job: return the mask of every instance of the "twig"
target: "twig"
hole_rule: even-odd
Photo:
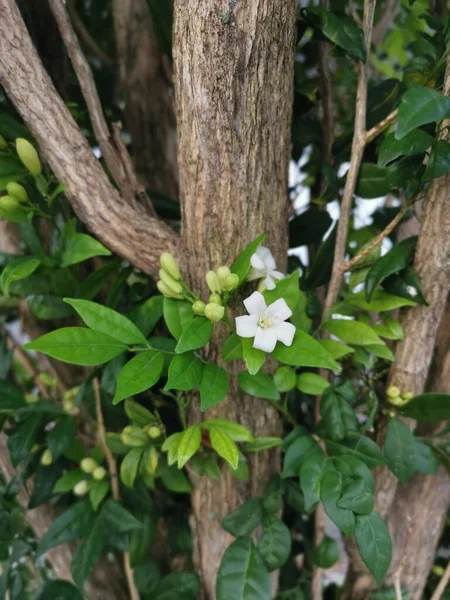
[[[7,331],[3,328],[3,332],[7,340],[8,345],[13,351],[19,361],[32,378],[36,386],[39,390],[44,398],[49,399],[50,397],[48,391],[46,387],[39,377],[39,373],[26,353],[21,346],[17,343],[12,335]]]
[[[67,4],[67,10],[69,14],[75,30],[85,46],[93,56],[97,57],[104,65],[110,69],[113,69],[114,63],[108,54],[104,51],[90,34],[79,15],[75,7],[74,0],[68,0]]]
[[[378,22],[374,25],[372,38],[372,42],[375,47],[379,46],[383,40],[387,30],[389,26],[392,22],[396,15],[400,7],[400,3],[399,0],[388,0],[385,6],[382,14]]]
[[[431,598],[431,600],[440,600],[442,597],[445,590],[449,583],[450,579],[450,562],[449,562],[442,576],[438,585]]]
[[[366,145],[372,141],[385,129],[393,123],[396,119],[398,115],[398,109],[396,109],[376,125],[366,132],[364,137],[364,141]]]
[[[345,258],[346,241],[348,232],[350,214],[354,192],[365,145],[366,112],[367,104],[367,65],[360,62],[358,66],[358,80],[354,129],[349,170],[347,176],[340,209],[340,217],[338,223],[332,272],[323,314],[325,316],[334,304],[338,295],[342,278],[342,264]],[[364,0],[364,34],[366,49],[370,48],[371,37],[375,5],[375,0]]]
[[[393,579],[394,581],[394,587],[396,596],[396,600],[402,600],[401,581],[401,571],[400,569],[395,572]]]
[[[101,397],[99,381],[95,376],[93,383],[95,398],[97,422],[97,428],[98,442],[105,456],[108,466],[110,476],[112,493],[113,497],[116,501],[120,501],[120,494],[117,471],[117,466],[116,461],[106,442],[106,434],[104,421],[101,402]],[[134,582],[133,572],[130,563],[129,552],[123,552],[123,560],[124,568],[131,600],[139,600],[140,596]]]
[[[377,246],[381,243],[383,239],[389,235],[395,228],[415,201],[411,201],[405,205],[379,235],[375,237],[367,247],[354,257],[343,264],[341,268],[343,273],[350,270],[354,265],[368,255]]]

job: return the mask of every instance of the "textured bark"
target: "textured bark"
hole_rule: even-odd
[[[177,239],[175,233],[157,219],[151,217],[140,207],[133,208],[127,204],[107,178],[100,164],[95,158],[69,111],[57,93],[36,52],[14,0],[0,0],[0,82],[39,144],[43,155],[59,180],[67,185],[66,194],[77,215],[99,239],[114,251],[145,272],[157,273],[159,255],[164,251],[173,250]]]
[[[113,10],[120,83],[120,91],[126,102],[127,125],[131,135],[134,160],[139,179],[152,192],[156,192],[172,200],[178,200],[177,142],[171,68],[170,59],[162,52],[151,21],[146,0],[113,0]],[[160,0],[167,3],[171,0]]]
[[[206,292],[204,276],[209,269],[231,264],[240,250],[260,233],[268,233],[266,243],[273,252],[281,269],[285,268],[287,245],[287,227],[288,209],[287,174],[290,146],[290,130],[293,84],[295,1],[281,2],[262,1],[255,3],[230,2],[230,12],[223,13],[223,3],[218,0],[178,0],[175,5],[174,48],[176,103],[179,138],[179,160],[183,226],[182,245],[191,282],[196,289]],[[197,479],[193,499],[196,540],[196,559],[202,574],[205,598],[215,598],[215,582],[218,565],[230,538],[220,527],[221,518],[245,499],[261,492],[270,474],[279,468],[277,452],[266,452],[250,460],[250,481],[246,483],[233,480],[228,469],[224,467],[220,483],[204,478]],[[241,394],[234,377],[228,398],[216,408],[206,412],[206,417],[219,416],[236,420],[246,426],[256,435],[276,435],[279,430],[279,420],[274,410],[263,402]],[[219,350],[226,333],[220,330],[207,351],[207,359],[219,360]],[[190,415],[190,422],[197,422],[203,418],[195,402]]]

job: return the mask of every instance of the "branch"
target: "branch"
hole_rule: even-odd
[[[350,166],[347,176],[340,209],[340,217],[338,223],[334,257],[331,277],[325,304],[323,315],[328,314],[331,308],[335,303],[341,285],[342,275],[342,264],[345,258],[346,241],[348,233],[350,213],[360,166],[366,142],[365,138],[367,99],[367,78],[368,68],[367,64],[358,63],[358,82],[356,100],[356,108],[354,126],[354,132],[351,151]],[[364,0],[364,8],[363,27],[366,49],[370,49],[371,38],[375,5],[375,0]]]
[[[97,57],[104,65],[110,69],[114,69],[114,63],[108,54],[104,51],[90,34],[79,15],[77,11],[73,0],[68,0],[66,6],[75,30],[85,46],[93,56]]]
[[[117,473],[117,465],[114,457],[107,444],[104,420],[102,411],[100,387],[98,378],[94,377],[93,383],[95,398],[97,421],[97,432],[99,444],[105,456],[108,466],[110,476],[112,493],[114,500],[120,501],[120,495],[118,478]],[[129,552],[123,552],[123,560],[124,568],[131,600],[139,600],[140,597],[134,581],[133,572],[130,563]]]
[[[67,185],[66,194],[76,214],[100,240],[119,255],[144,272],[156,274],[159,267],[159,257],[162,252],[175,250],[178,236],[161,221],[149,216],[142,207],[133,208],[123,199],[108,179],[69,111],[57,93],[38,56],[14,0],[0,0],[0,82],[38,143],[46,160],[59,180]]]
[[[14,338],[7,330],[0,328],[0,332],[6,337],[8,345],[13,351],[15,355],[24,368],[31,377],[34,383],[45,399],[49,399],[48,391],[46,387],[39,377],[39,372],[35,367],[27,354]]]
[[[442,576],[436,589],[431,598],[431,600],[439,600],[442,598],[443,594],[449,583],[450,579],[450,562],[449,562]]]
[[[400,2],[397,0],[387,0],[386,4],[383,10],[381,17],[378,22],[374,25],[372,38],[372,42],[375,47],[379,46],[383,40],[386,33],[389,27],[396,15],[400,7]]]

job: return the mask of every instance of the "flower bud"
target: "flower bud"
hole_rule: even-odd
[[[77,415],[79,412],[78,408],[74,402],[72,400],[68,399],[64,399],[62,403],[63,409],[65,413],[72,415]]]
[[[75,485],[73,489],[73,493],[77,496],[83,496],[87,494],[89,490],[89,484],[87,480],[81,480]]]
[[[99,481],[104,479],[107,474],[107,472],[105,468],[101,466],[99,466],[93,471],[92,475],[94,479]]]
[[[204,315],[205,309],[205,303],[201,301],[197,301],[193,303],[192,308],[193,312],[197,315],[201,316]]]
[[[238,287],[239,283],[239,277],[237,274],[231,273],[226,279],[224,285],[225,290],[229,292],[230,292],[234,290]]]
[[[43,453],[40,459],[40,464],[44,466],[50,466],[53,462],[53,457],[51,451],[47,448]]]
[[[219,293],[222,291],[218,276],[217,275],[214,271],[208,271],[206,275],[206,282],[209,289],[212,293]]]
[[[149,437],[153,439],[157,439],[161,435],[161,431],[159,427],[155,426],[151,426],[150,428],[149,426],[148,433]]]
[[[97,462],[97,461],[92,458],[88,457],[85,457],[80,463],[80,467],[82,471],[88,474],[92,474],[97,467],[99,466]]]
[[[25,139],[21,138],[16,138],[16,148],[19,158],[24,165],[33,175],[37,176],[41,174],[41,165],[39,157],[37,152],[30,142]]]
[[[229,267],[225,266],[220,266],[216,271],[219,281],[222,286],[223,287],[227,277],[231,274]]]
[[[124,444],[135,447],[139,447],[144,445],[148,442],[148,438],[145,433],[140,427],[136,426],[128,426],[123,429],[121,436],[121,439]]]
[[[402,396],[389,397],[388,395],[387,399],[390,404],[394,406],[401,406],[406,403],[405,402],[401,397]]]
[[[15,182],[9,182],[6,186],[6,190],[10,196],[14,197],[20,202],[24,202],[28,200],[28,196],[25,188],[21,185]]]
[[[210,295],[209,300],[210,303],[215,303],[221,305],[223,305],[223,303],[222,299],[220,295],[216,293],[214,293]]]
[[[155,474],[158,466],[159,458],[159,454],[155,447],[152,447],[147,450],[144,455],[143,458],[146,473],[153,475]]]
[[[175,259],[172,254],[166,252],[161,255],[160,260],[161,267],[175,280],[177,281],[181,280],[181,274],[179,268]]]
[[[402,398],[405,402],[405,403],[410,401],[414,396],[415,395],[411,392],[407,392],[403,394],[402,393]]]
[[[434,565],[432,569],[433,574],[437,576],[437,577],[441,577],[444,575],[444,571],[445,572],[443,567],[439,565]]]
[[[390,398],[395,398],[399,396],[400,396],[400,391],[398,387],[394,386],[389,386],[387,390],[387,396]]]
[[[26,394],[25,396],[25,400],[27,403],[28,404],[33,404],[38,402],[39,401],[39,397],[33,394]]]
[[[214,322],[218,322],[223,318],[225,311],[224,307],[218,304],[214,303],[208,303],[205,308],[205,316],[210,320]]]
[[[16,209],[19,205],[19,200],[16,198],[12,196],[7,195],[5,196],[0,197],[0,209],[3,209],[7,211],[11,211]]]
[[[181,299],[184,297],[180,294],[176,294],[161,280],[156,283],[157,287],[161,294],[167,298]]]
[[[173,279],[164,269],[160,269],[159,272],[159,276],[160,278],[171,291],[176,294],[181,294],[182,290],[182,288],[181,284]]]
[[[8,144],[4,137],[0,135],[0,150],[5,150],[8,146]]]

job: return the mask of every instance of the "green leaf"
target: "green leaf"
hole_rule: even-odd
[[[264,290],[263,295],[268,306],[282,297],[290,308],[293,312],[300,298],[299,277],[299,273],[297,270],[283,279],[279,280],[273,290]]]
[[[385,464],[385,458],[378,445],[368,437],[354,432],[348,432],[346,438],[340,443],[329,440],[325,440],[327,448],[331,454],[339,456],[349,454],[359,459],[371,468]]]
[[[235,422],[226,419],[218,418],[214,418],[203,422],[202,427],[209,429],[212,427],[217,428],[221,428],[227,436],[231,438],[233,441],[244,442],[252,441],[253,437],[250,431],[245,427]]]
[[[13,282],[26,278],[34,272],[38,268],[41,263],[41,261],[35,258],[29,257],[15,259],[11,262],[3,269],[0,280],[3,292],[5,297],[9,297],[9,288]]]
[[[28,406],[23,395],[18,388],[14,386],[10,381],[0,380],[0,410],[14,410],[22,408]]]
[[[356,306],[370,312],[386,312],[405,306],[412,306],[416,305],[416,302],[410,299],[400,297],[386,291],[377,289],[373,293],[370,303],[365,300],[364,292],[360,292],[351,295],[346,298],[345,302],[353,306]]]
[[[36,600],[84,600],[79,590],[72,584],[66,581],[57,580],[46,583]]]
[[[321,568],[326,569],[331,568],[339,559],[340,554],[338,545],[335,540],[326,535],[322,539],[318,547],[314,549],[314,554],[313,559],[315,564]]]
[[[288,347],[278,343],[272,354],[274,358],[287,365],[296,366],[325,368],[339,372],[341,369],[340,365],[336,362],[327,350],[317,341],[312,337],[303,331],[297,329],[294,338],[292,345]]]
[[[140,404],[132,400],[126,400],[125,405],[125,411],[130,420],[140,427],[144,427],[147,425],[152,424],[156,422],[156,417],[150,411]]]
[[[229,386],[228,376],[225,370],[220,366],[213,364],[208,364],[203,367],[202,375],[199,387],[201,400],[200,409],[202,411],[216,405],[227,395]]]
[[[53,320],[65,318],[73,315],[73,309],[66,305],[62,298],[49,294],[34,294],[26,297],[27,306],[32,314],[41,320]]]
[[[244,390],[244,392],[252,396],[273,400],[278,400],[280,396],[278,391],[272,379],[267,374],[260,372],[255,375],[252,375],[247,372],[238,373],[238,379],[240,387]]]
[[[69,491],[71,491],[78,482],[86,478],[86,474],[79,469],[75,469],[67,472],[58,479],[53,489],[53,493],[63,493]]]
[[[31,450],[35,443],[40,429],[42,425],[42,415],[38,414],[32,414],[25,420],[13,434],[8,437],[7,444],[13,466],[16,467],[24,460],[29,457]]]
[[[130,319],[145,336],[149,335],[163,314],[163,298],[160,294],[149,298],[142,304],[133,310],[129,315]]]
[[[177,353],[182,353],[200,348],[208,343],[212,335],[213,325],[211,321],[204,317],[195,317],[189,324],[182,334],[175,349]]]
[[[323,452],[315,451],[309,453],[302,462],[300,468],[300,484],[304,497],[305,511],[309,512],[320,500],[320,485],[324,473],[333,468],[326,455]]]
[[[324,322],[323,327],[328,331],[345,342],[354,345],[383,344],[382,340],[378,336],[371,327],[362,322],[353,320],[335,319]]]
[[[160,582],[151,598],[153,600],[194,600],[198,597],[200,589],[199,579],[196,573],[190,572],[184,572],[180,571],[169,574]]]
[[[155,539],[156,531],[156,524],[153,515],[145,514],[142,519],[143,528],[133,530],[130,537],[130,545],[129,549],[130,557],[130,564],[133,569],[138,565],[144,563],[151,554],[151,548]],[[174,469],[182,475],[176,468]]]
[[[346,401],[330,387],[324,392],[324,393],[320,403],[320,412],[322,419],[322,423],[326,431],[327,437],[328,437],[335,441],[340,441],[345,437],[347,430],[341,409],[341,400],[344,404]]]
[[[278,475],[273,475],[270,479],[264,491],[263,502],[263,509],[265,513],[274,514],[279,514],[283,507],[283,501],[284,483]]]
[[[255,528],[261,523],[263,516],[262,498],[251,498],[236,509],[228,514],[222,521],[222,527],[229,533],[235,537],[250,535]]]
[[[146,338],[138,328],[125,316],[107,307],[97,303],[86,300],[81,300],[66,298],[63,300],[75,309],[85,324],[92,330],[103,333],[127,345],[138,344],[146,344]]]
[[[297,376],[295,371],[292,367],[288,366],[281,366],[275,371],[273,378],[276,388],[281,392],[286,392],[291,391],[295,387],[297,380]]]
[[[170,466],[161,473],[161,479],[166,488],[171,491],[177,493],[192,493],[193,487],[189,480],[186,476],[184,472],[179,470],[175,465]]]
[[[422,178],[425,182],[442,176],[450,170],[450,143],[445,140],[438,140],[433,143],[424,174]]]
[[[110,489],[110,482],[106,479],[96,482],[90,490],[89,493],[89,497],[93,510],[96,512],[101,503],[108,493]]]
[[[380,337],[384,337],[388,339],[395,340],[399,340],[403,339],[404,335],[403,329],[401,325],[393,319],[389,319],[389,320],[385,318],[385,322],[382,324],[378,324],[371,326],[374,330]]]
[[[355,192],[356,195],[365,199],[372,199],[384,196],[391,190],[391,182],[389,176],[389,169],[372,163],[363,163],[361,166]]]
[[[329,383],[326,379],[319,375],[314,373],[305,372],[300,374],[297,379],[297,388],[302,392],[306,394],[313,395],[320,395],[329,387]]]
[[[450,394],[430,393],[426,393],[415,397],[406,404],[398,409],[402,415],[416,420],[422,422],[436,422],[450,419]]]
[[[346,508],[357,514],[368,514],[372,512],[374,507],[374,499],[373,494],[366,484],[363,478],[358,478],[355,480],[350,480],[344,487],[342,495],[336,504],[340,508]]]
[[[73,364],[85,366],[95,366],[109,361],[126,351],[128,347],[109,336],[103,333],[97,332],[87,328],[71,327],[59,329],[44,335],[25,345],[24,348],[28,350],[36,350],[59,360]]]
[[[378,166],[382,167],[402,156],[410,156],[416,154],[420,154],[424,152],[433,144],[433,137],[419,129],[415,129],[400,140],[396,139],[395,134],[391,133],[385,137],[378,150]]]
[[[71,565],[71,573],[74,581],[81,590],[85,581],[88,577],[101,555],[103,548],[103,544],[105,533],[104,525],[102,519],[98,518],[95,522],[93,527],[87,536],[83,537],[80,543],[74,552]]]
[[[399,109],[398,122],[395,137],[399,140],[405,137],[410,131],[427,123],[438,122],[450,115],[450,99],[438,92],[428,87],[420,86],[414,86],[407,90],[403,95]]]
[[[302,463],[310,453],[321,453],[320,449],[315,441],[310,435],[302,435],[293,441],[289,446],[284,457],[283,470],[281,476],[283,479],[294,476],[298,476],[299,474]]]
[[[183,436],[184,432],[179,432],[174,434],[173,434],[166,439],[162,446],[162,451],[168,453],[167,461],[169,466],[173,465],[177,460],[178,452],[178,448],[181,440]]]
[[[71,416],[66,416],[60,418],[49,432],[47,436],[47,443],[54,460],[60,457],[71,443],[73,442],[77,434],[77,428],[76,419]]]
[[[194,425],[185,430],[179,442],[177,454],[178,468],[180,470],[196,452],[200,447],[202,438],[201,433],[201,429],[199,425]]]
[[[378,585],[381,583],[391,563],[392,551],[392,544],[389,532],[383,521],[375,511],[368,515],[359,515],[356,517],[355,538],[360,554],[366,566],[373,576]]]
[[[129,451],[124,458],[120,466],[120,477],[123,483],[128,487],[133,487],[138,472],[139,464],[145,447],[136,447]]]
[[[248,442],[244,444],[244,450],[246,453],[261,452],[281,445],[283,440],[277,437],[255,437],[252,442]]]
[[[117,389],[112,404],[116,404],[126,398],[140,393],[155,385],[160,378],[164,365],[164,353],[154,350],[148,350],[138,353],[133,359],[126,363],[119,373],[117,381]]]
[[[168,380],[164,389],[167,390],[175,389],[184,391],[193,389],[200,383],[203,370],[203,365],[200,359],[196,357],[193,353],[187,353],[174,356],[170,364],[168,374]]]
[[[371,471],[365,463],[353,455],[344,455],[336,456],[333,460],[337,470],[347,477],[362,478],[372,494],[375,492],[375,483]]]
[[[234,470],[238,467],[239,459],[239,451],[234,441],[225,432],[223,428],[219,427],[211,427],[209,430],[210,439],[212,447],[217,453],[220,456],[229,463]]]
[[[271,582],[269,574],[260,555],[254,545],[251,537],[241,537],[228,546],[222,558],[217,577],[216,590],[217,600],[271,600]]]
[[[94,515],[88,499],[73,504],[52,523],[40,541],[36,552],[37,558],[52,548],[86,535],[91,530],[94,519]]]
[[[420,441],[416,439],[417,471],[422,474],[436,474],[438,470],[439,466],[439,462],[434,452],[432,447],[426,443]]]
[[[371,268],[366,278],[365,291],[367,302],[371,302],[376,287],[384,281],[388,276],[401,270],[409,265],[413,256],[415,247],[417,241],[417,237],[410,237],[396,245],[386,254],[377,261]]]
[[[140,521],[139,521],[126,509],[118,502],[110,498],[105,504],[101,512],[102,517],[108,530],[110,530],[115,533],[126,533],[143,527]]]
[[[338,360],[343,357],[356,351],[352,348],[335,340],[327,339],[322,339],[318,342],[332,355],[333,359]]]
[[[233,360],[238,360],[243,357],[242,350],[241,338],[234,333],[223,343],[222,349],[222,358],[225,362]]]
[[[320,243],[328,230],[332,224],[332,220],[327,211],[321,210],[318,207],[310,205],[308,209],[289,221],[289,248]]]
[[[163,311],[164,319],[171,335],[177,340],[179,340],[183,333],[194,319],[194,314],[192,310],[192,304],[188,301],[164,298],[163,303]]]
[[[329,517],[339,528],[347,538],[352,535],[355,527],[355,517],[352,511],[337,506],[337,502],[341,496],[342,486],[342,476],[339,472],[329,471],[324,474],[321,483],[321,499],[323,503],[325,511]]]
[[[268,570],[272,571],[281,567],[289,557],[291,549],[291,538],[289,530],[285,524],[275,515],[265,515],[263,519],[262,535],[258,546],[258,550]]]
[[[253,348],[253,340],[248,338],[242,340],[242,354],[245,361],[248,372],[252,375],[256,375],[264,363],[266,354],[261,350]]]
[[[265,234],[261,234],[254,240],[244,248],[240,254],[239,254],[231,267],[231,272],[237,274],[239,277],[239,285],[243,282],[247,276],[249,272],[251,267],[250,262],[251,257],[256,251],[266,236]]]
[[[383,283],[383,287],[389,294],[393,294],[401,299],[404,305],[415,306],[416,304],[420,304],[424,306],[429,306],[423,295],[421,288],[421,281],[420,279],[412,267],[408,267],[401,272],[385,279]]]
[[[416,444],[414,436],[408,427],[400,419],[394,418],[389,421],[384,447],[384,453],[387,464],[393,473],[394,473],[401,483],[406,483],[415,472],[417,463],[417,453]]]
[[[366,62],[366,50],[363,31],[354,25],[349,19],[336,16],[334,13],[321,9],[316,8],[312,9],[302,9],[302,14],[309,24],[320,31],[327,38],[336,45],[345,50],[352,57],[364,63]]]
[[[79,263],[95,256],[111,256],[111,251],[98,241],[89,235],[79,233],[75,233],[67,242],[62,258],[61,266],[64,267]]]

